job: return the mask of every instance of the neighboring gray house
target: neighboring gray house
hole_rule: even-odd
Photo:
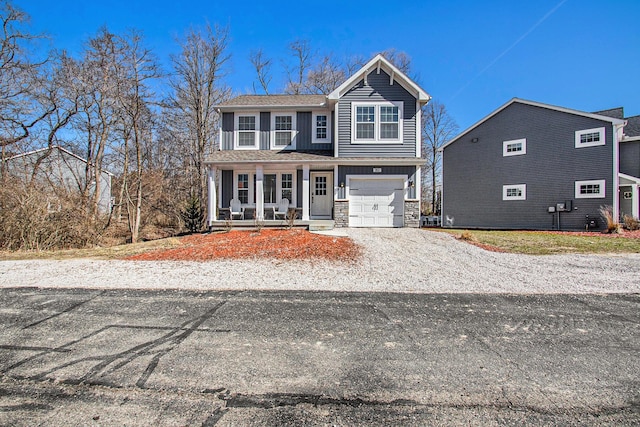
[[[48,147],[13,156],[5,160],[5,166],[9,174],[24,180],[30,180],[37,162],[40,161],[35,178],[38,182],[46,188],[48,186],[62,188],[70,192],[78,192],[85,187],[87,162],[88,161],[59,146]],[[100,175],[100,183],[99,187],[100,195],[98,201],[99,210],[103,213],[109,213],[111,209],[111,173],[103,170]],[[94,194],[96,186],[94,179],[89,182],[89,194]],[[55,204],[55,193],[52,192],[51,204]]]
[[[208,226],[224,219],[232,199],[240,201],[246,219],[272,220],[274,208],[284,199],[289,200],[289,207],[297,210],[301,220],[333,219],[336,227],[419,227],[420,166],[422,162],[420,138],[421,108],[431,97],[413,81],[382,56],[377,55],[329,95],[249,95],[239,96],[218,107],[222,120],[219,147],[206,161],[209,169]]]
[[[596,219],[598,229],[604,226],[598,210],[603,205],[611,206],[615,217],[621,217],[623,213],[638,218],[640,173],[640,130],[638,117],[625,119],[621,108],[594,113],[590,113],[519,99],[512,99],[443,146],[443,180],[442,221],[444,227],[502,229],[544,229],[583,230]]]

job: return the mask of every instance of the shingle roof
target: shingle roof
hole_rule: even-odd
[[[206,163],[213,165],[227,165],[249,163],[321,163],[319,162],[334,164],[381,164],[418,165],[424,163],[424,159],[412,157],[342,157],[336,158],[333,151],[321,150],[295,151],[283,150],[279,151],[269,150],[224,150],[217,151],[208,156]]]
[[[325,105],[326,99],[326,95],[240,95],[218,106],[219,108],[236,107],[250,107],[254,106],[265,107],[317,107]]]
[[[624,134],[629,137],[635,137],[640,136],[640,115],[636,115],[638,116],[634,116],[626,118],[628,124],[624,128]]]
[[[601,115],[618,119],[622,119],[624,118],[624,114],[623,107],[619,107],[615,108],[594,112],[593,114]]]

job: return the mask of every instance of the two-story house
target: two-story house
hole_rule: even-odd
[[[301,221],[333,219],[336,227],[419,227],[420,167],[422,163],[420,133],[421,109],[431,98],[425,91],[381,55],[377,55],[329,95],[245,95],[236,97],[217,107],[221,117],[220,148],[207,159],[208,175],[208,225],[212,226],[225,218],[232,202],[241,206],[244,219],[272,220],[274,207],[286,198],[290,208],[295,208]]]
[[[584,230],[586,226],[602,228],[604,224],[599,211],[601,206],[611,206],[615,219],[625,214],[638,218],[638,185],[640,181],[640,129],[633,130],[627,123],[635,123],[635,119],[624,120],[622,109],[590,113],[519,99],[513,99],[508,102],[448,142],[443,148],[443,181],[442,218],[443,226],[461,228],[513,229]]]

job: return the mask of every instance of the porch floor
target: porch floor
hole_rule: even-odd
[[[258,228],[256,221],[252,219],[246,220],[215,220],[210,227],[210,230],[225,230],[231,228]],[[294,220],[293,227],[306,228],[310,231],[331,230],[335,227],[335,220],[310,220],[306,221],[300,220]],[[286,228],[290,226],[289,221],[285,220],[273,220],[269,219],[261,222],[260,227],[277,228]]]

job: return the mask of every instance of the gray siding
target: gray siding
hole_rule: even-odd
[[[222,113],[222,150],[233,150],[234,146],[234,140],[233,142],[234,132],[234,113]]]
[[[296,194],[297,206],[295,207],[302,207],[303,195],[303,171],[301,170],[297,170],[296,179]]]
[[[373,173],[373,168],[378,166],[373,165],[371,166],[338,166],[338,179],[335,185],[339,187],[340,183],[346,183],[346,175],[407,175],[409,180],[415,180],[416,166],[385,166],[379,167],[383,170],[379,173]]]
[[[329,143],[324,144],[312,142],[313,134],[313,116],[312,112],[298,112],[296,120],[297,121],[296,125],[298,133],[296,140],[296,150],[333,150],[333,144]],[[332,127],[332,121],[328,126]]]
[[[390,76],[381,70],[379,75],[375,70],[367,76],[367,86],[363,80],[358,83],[340,99],[337,106],[338,112],[338,141],[339,157],[416,157],[416,98],[407,91],[398,83],[390,84]],[[351,144],[351,103],[360,101],[403,101],[403,144]]]
[[[620,144],[620,167],[619,172],[636,177],[640,177],[640,141],[635,141],[633,142],[624,142]]]
[[[514,103],[470,132],[461,139],[445,148],[443,159],[443,224],[449,216],[454,219],[453,227],[520,229],[553,229],[553,215],[548,213],[548,207],[572,199],[574,211],[560,214],[562,229],[584,229],[585,214],[596,218],[602,223],[598,210],[601,205],[611,205],[613,198],[613,169],[612,124],[594,119],[518,103]],[[575,199],[575,180],[606,180],[606,198],[592,199]],[[606,145],[602,146],[579,148],[574,147],[575,131],[605,126],[606,132]],[[503,157],[503,141],[526,138],[526,155]],[[526,200],[502,201],[503,185],[526,184]],[[478,138],[478,143],[471,142],[472,138]]]

